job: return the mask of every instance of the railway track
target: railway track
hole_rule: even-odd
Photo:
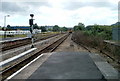
[[[20,40],[13,41],[11,42],[12,41],[5,43],[3,43],[2,46],[1,50],[2,52],[8,50],[18,47],[30,44],[31,42],[31,38],[26,38],[28,39]],[[59,34],[56,34],[56,35],[52,35],[45,37],[42,38],[38,40],[35,40],[35,42],[36,42],[47,39],[51,37],[53,37],[57,35]]]
[[[0,74],[2,77],[2,81],[3,81],[12,74],[14,73],[27,64],[31,61],[33,60],[43,53],[52,52],[66,39],[70,34],[66,34],[66,35],[60,38],[56,41],[50,45],[46,47],[41,50],[38,51],[33,55],[28,58],[23,60],[24,61],[21,61],[18,63],[14,65],[13,65],[6,69],[1,72]]]

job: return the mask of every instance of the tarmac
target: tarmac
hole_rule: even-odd
[[[59,53],[54,53],[37,69],[28,79],[32,80],[33,79],[94,79],[102,81],[104,81],[103,76],[102,74],[96,66],[91,58],[90,59],[89,53],[83,52],[67,52],[69,53],[63,52],[57,52]]]

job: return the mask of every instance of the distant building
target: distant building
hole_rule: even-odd
[[[11,26],[11,28],[10,26],[11,30],[29,30],[31,28],[28,26]]]

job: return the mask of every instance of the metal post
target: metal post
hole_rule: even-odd
[[[4,38],[6,38],[6,16],[4,16]]]
[[[4,32],[5,30],[4,34],[4,38],[6,38],[6,17],[9,17],[11,15],[8,15],[4,16]]]
[[[6,16],[4,16],[4,27],[6,27]]]
[[[31,48],[34,48],[34,42],[33,29],[33,22],[34,18],[33,20],[34,14],[30,14],[31,18],[30,20],[29,18],[29,22],[31,29],[31,38],[32,44]]]
[[[32,31],[31,35],[32,39],[32,44],[31,48],[34,48],[34,41],[33,30],[33,24],[32,26]]]

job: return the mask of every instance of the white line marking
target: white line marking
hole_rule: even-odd
[[[0,67],[4,66],[4,65],[13,61],[19,58],[24,56],[37,49],[38,48],[34,48],[30,49],[18,55],[8,59],[1,62],[0,63]]]
[[[0,57],[13,53],[18,51],[25,50],[23,49],[28,48],[32,46],[30,45],[26,45],[24,46],[19,47],[13,49],[15,50],[8,50],[8,52],[4,53],[3,51],[1,56],[0,54]],[[50,40],[52,40],[52,38],[51,38],[38,42],[34,43],[34,45],[43,44],[41,43],[48,42]]]
[[[28,66],[38,59],[44,55],[42,54],[40,55],[29,63],[16,72],[14,73],[5,80],[6,81],[12,78],[19,73]]]

